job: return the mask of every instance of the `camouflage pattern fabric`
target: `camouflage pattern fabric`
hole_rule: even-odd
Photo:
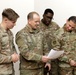
[[[58,30],[55,34],[56,38],[55,39],[52,43],[52,44],[54,48],[54,49],[59,50],[64,50],[65,52],[59,59],[58,57],[59,61],[59,75],[76,75],[76,74],[73,74],[73,72],[76,73],[75,67],[70,66],[69,61],[69,59],[71,59],[75,61],[76,61],[76,32],[75,31],[69,32],[65,31],[64,28],[62,28]]]
[[[56,31],[61,27],[57,26],[59,25],[57,24],[56,23],[52,21],[48,26],[41,22],[40,24],[40,28],[44,33],[45,37],[47,40],[49,50],[52,48],[51,43],[51,39],[53,39],[53,36]],[[51,47],[50,48],[50,46],[51,46]],[[47,52],[46,51],[46,53],[47,53]]]
[[[45,37],[47,41],[49,51],[46,51],[46,56],[48,52],[53,48],[51,44],[51,41],[55,39],[53,37],[55,32],[60,28],[57,23],[56,23],[52,21],[48,26],[41,22],[40,24],[40,28],[44,33]],[[50,73],[49,71],[49,75],[58,75],[58,70],[57,72],[58,68],[57,62],[58,64],[57,60],[56,58],[56,60],[52,60],[51,63],[51,68],[52,66]],[[44,74],[46,75],[48,73]],[[45,72],[44,71],[44,73],[45,73]]]
[[[13,64],[11,58],[12,52],[13,54],[15,50],[16,52],[15,47],[13,43],[13,35],[11,31],[9,30],[7,31],[0,26],[0,75],[5,75],[12,74],[14,72],[13,69]]]
[[[39,69],[33,70],[21,70],[20,75],[43,75],[43,68]]]
[[[20,53],[20,71],[25,70],[26,73],[27,70],[31,70],[29,72],[33,71],[32,70],[34,71],[35,69],[37,71],[37,73],[34,73],[37,75],[41,75],[42,73],[39,74],[38,71],[37,70],[41,69],[41,67],[42,69],[44,65],[41,58],[43,57],[41,56],[45,53],[45,49],[46,50],[48,45],[47,44],[46,42],[45,44],[45,40],[43,36],[43,31],[42,33],[39,29],[35,30],[31,29],[32,28],[28,25],[26,25],[26,27],[19,31],[16,36],[16,42],[18,46]],[[22,73],[21,71],[21,75],[24,75],[26,74],[22,74]],[[28,75],[29,75],[32,73],[28,73]]]

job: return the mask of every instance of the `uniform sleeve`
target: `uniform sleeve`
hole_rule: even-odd
[[[0,40],[0,64],[7,63],[8,63],[12,62],[12,58],[9,54],[8,56],[4,54],[2,54],[1,49],[1,38]]]
[[[60,28],[58,24],[56,24],[56,30],[58,30]]]
[[[12,62],[12,57],[10,56],[8,56],[0,54],[0,64],[7,63],[8,63]]]
[[[62,47],[61,38],[57,38],[55,35],[54,40],[52,40],[52,46],[54,50],[59,50],[57,51],[62,50]],[[65,53],[58,58],[60,60],[58,61],[62,61],[68,63],[69,63],[69,57],[68,57],[66,52],[63,52]]]
[[[43,34],[43,55],[48,55],[49,49],[49,47],[47,41],[45,34],[44,32]]]
[[[55,32],[56,31],[61,28],[59,26],[56,22],[53,22],[54,27],[53,27]]]
[[[46,37],[45,39],[45,34],[43,37],[43,55],[46,55],[47,56],[50,51],[49,48],[47,41]],[[47,62],[47,63],[51,63],[51,60],[50,60],[48,61]],[[50,40],[49,39],[49,41],[50,41]]]
[[[27,60],[37,61],[38,62],[42,60],[42,55],[37,54],[32,51],[34,50],[30,50],[33,48],[29,48],[29,45],[27,40],[25,34],[20,34],[19,32],[16,36],[16,44],[17,44],[21,55]]]

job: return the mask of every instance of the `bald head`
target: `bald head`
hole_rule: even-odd
[[[38,16],[40,15],[36,12],[30,12],[27,17],[28,21],[29,19],[33,19],[33,18]]]

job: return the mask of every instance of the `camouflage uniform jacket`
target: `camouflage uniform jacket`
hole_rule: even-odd
[[[13,72],[13,64],[11,58],[11,54],[15,51],[15,47],[13,43],[13,36],[11,31],[9,30],[7,31],[0,26],[0,75],[8,74],[12,74]]]
[[[60,66],[64,66],[64,65],[62,65],[62,63],[66,63],[67,64],[67,66],[71,66],[69,65],[69,59],[71,59],[76,61],[76,32],[73,31],[72,32],[68,32],[64,28],[62,28],[56,31],[55,36],[56,36],[56,39],[52,42],[52,45],[53,45],[54,49],[56,49],[56,50],[64,50],[65,51],[64,54],[59,58],[60,63],[61,63]],[[66,65],[65,66],[66,66]]]
[[[47,39],[48,47],[49,51],[52,47],[51,44],[51,40],[53,40],[53,36],[56,31],[61,27],[57,26],[59,25],[57,24],[56,23],[52,21],[48,26],[46,25],[41,21],[40,25],[40,29],[44,32],[45,38]]]
[[[46,48],[47,44],[44,42],[43,33],[41,31],[37,30],[30,29],[32,28],[28,25],[26,25],[26,27],[19,31],[16,36],[16,42],[20,51],[20,55],[21,59],[20,57],[21,62],[20,60],[21,64],[20,62],[21,66],[20,64],[21,68],[21,69],[25,70],[26,69],[37,69],[43,67],[42,58],[41,60],[43,53],[44,55],[44,50],[46,50],[47,46]]]

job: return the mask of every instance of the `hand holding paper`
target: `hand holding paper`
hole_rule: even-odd
[[[51,49],[48,55],[49,58],[52,59],[56,59],[57,58],[64,53],[64,49],[63,51],[58,51]]]

